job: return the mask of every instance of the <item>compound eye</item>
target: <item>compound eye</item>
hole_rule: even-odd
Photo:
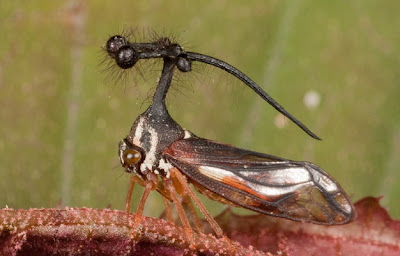
[[[131,166],[135,165],[140,162],[141,158],[142,158],[142,154],[138,151],[134,149],[128,149],[123,152],[123,160],[125,165]]]

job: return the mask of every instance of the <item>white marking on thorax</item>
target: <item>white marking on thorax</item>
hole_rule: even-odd
[[[135,132],[133,139],[133,144],[136,145],[140,146],[141,145],[140,141],[140,137],[141,139],[143,133],[143,129],[144,121],[145,121],[143,117],[141,117],[137,126]]]
[[[143,162],[140,167],[141,172],[142,171],[144,171],[147,169],[152,171],[154,165],[157,160],[156,157],[156,153],[158,142],[158,135],[154,128],[148,127],[147,128],[148,133],[149,131],[150,137],[150,148],[148,152],[146,152],[146,156]],[[139,145],[141,146],[141,144],[139,141]]]
[[[157,146],[158,140],[158,135],[156,131],[152,128],[150,127],[145,127],[145,118],[141,117],[136,128],[135,133],[133,139],[133,144],[143,148],[142,142],[140,140],[144,134],[144,128],[150,135],[150,148],[148,152],[146,152],[146,157],[143,162],[140,166],[140,169],[143,173],[147,170],[152,170],[155,162],[156,162],[156,156],[155,154]]]
[[[174,167],[168,162],[163,159],[162,158],[159,162],[158,168],[156,169],[162,169],[166,173],[166,177],[168,178],[170,177],[170,173],[169,170]]]
[[[184,130],[184,139],[187,139],[192,137],[191,132],[187,131],[189,130]]]

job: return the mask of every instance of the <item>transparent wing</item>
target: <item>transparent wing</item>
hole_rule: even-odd
[[[175,141],[163,154],[164,158],[186,175],[189,179],[201,192],[212,191],[206,195],[221,201],[228,201],[236,205],[261,213],[285,218],[298,221],[310,222],[320,224],[344,224],[354,219],[354,210],[352,204],[343,190],[329,175],[316,165],[308,162],[296,162],[273,156],[237,148],[232,146],[195,137]]]

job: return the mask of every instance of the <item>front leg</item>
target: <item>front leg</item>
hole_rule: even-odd
[[[139,178],[138,176],[134,175],[132,177],[131,175],[129,186],[128,192],[126,198],[125,205],[125,209],[127,213],[127,215],[129,215],[131,206],[131,199],[134,187],[135,184],[138,183],[143,186],[145,186],[145,185],[144,181]]]
[[[134,220],[134,224],[133,228],[136,229],[136,228],[139,224],[142,218],[145,204],[151,191],[157,189],[158,179],[157,175],[149,171],[146,175],[146,181],[144,181],[145,185],[145,189],[142,196],[138,206]]]

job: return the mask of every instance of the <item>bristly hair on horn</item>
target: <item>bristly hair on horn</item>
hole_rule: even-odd
[[[104,83],[107,85],[111,85],[113,90],[116,89],[122,89],[124,92],[132,86],[138,91],[147,86],[141,86],[144,84],[149,84],[150,88],[149,96],[154,92],[159,73],[162,69],[161,62],[154,59],[135,63],[135,65],[129,68],[122,68],[118,66],[107,50],[106,44],[103,44],[99,52],[99,57],[101,60],[99,66],[99,71],[104,75]],[[148,28],[138,28],[125,26],[115,35],[119,35],[127,41],[132,43],[139,42],[154,42],[155,44],[159,44],[159,48],[163,48],[168,44],[179,42],[179,36],[175,34],[163,32],[158,32],[155,30]],[[176,80],[180,83],[186,79],[184,78],[180,78],[179,73],[181,72],[175,72],[177,73],[174,77],[174,81]],[[108,38],[115,36],[110,34]],[[145,101],[150,100],[147,96]],[[180,45],[185,45],[185,43],[180,43]]]
[[[321,140],[318,136],[306,127],[303,123],[290,113],[256,83],[249,77],[238,69],[223,60],[207,55],[195,52],[186,51],[178,44],[173,42],[168,38],[162,37],[155,41],[147,42],[132,42],[123,36],[121,35],[115,35],[108,38],[105,48],[110,59],[114,60],[118,67],[123,70],[130,69],[136,66],[140,60],[157,59],[163,58],[164,60],[169,59],[174,60],[174,64],[178,70],[184,73],[192,71],[192,63],[199,62],[218,68],[235,77],[246,85],[256,93],[260,97],[279,112],[288,118],[306,133],[314,139]]]

